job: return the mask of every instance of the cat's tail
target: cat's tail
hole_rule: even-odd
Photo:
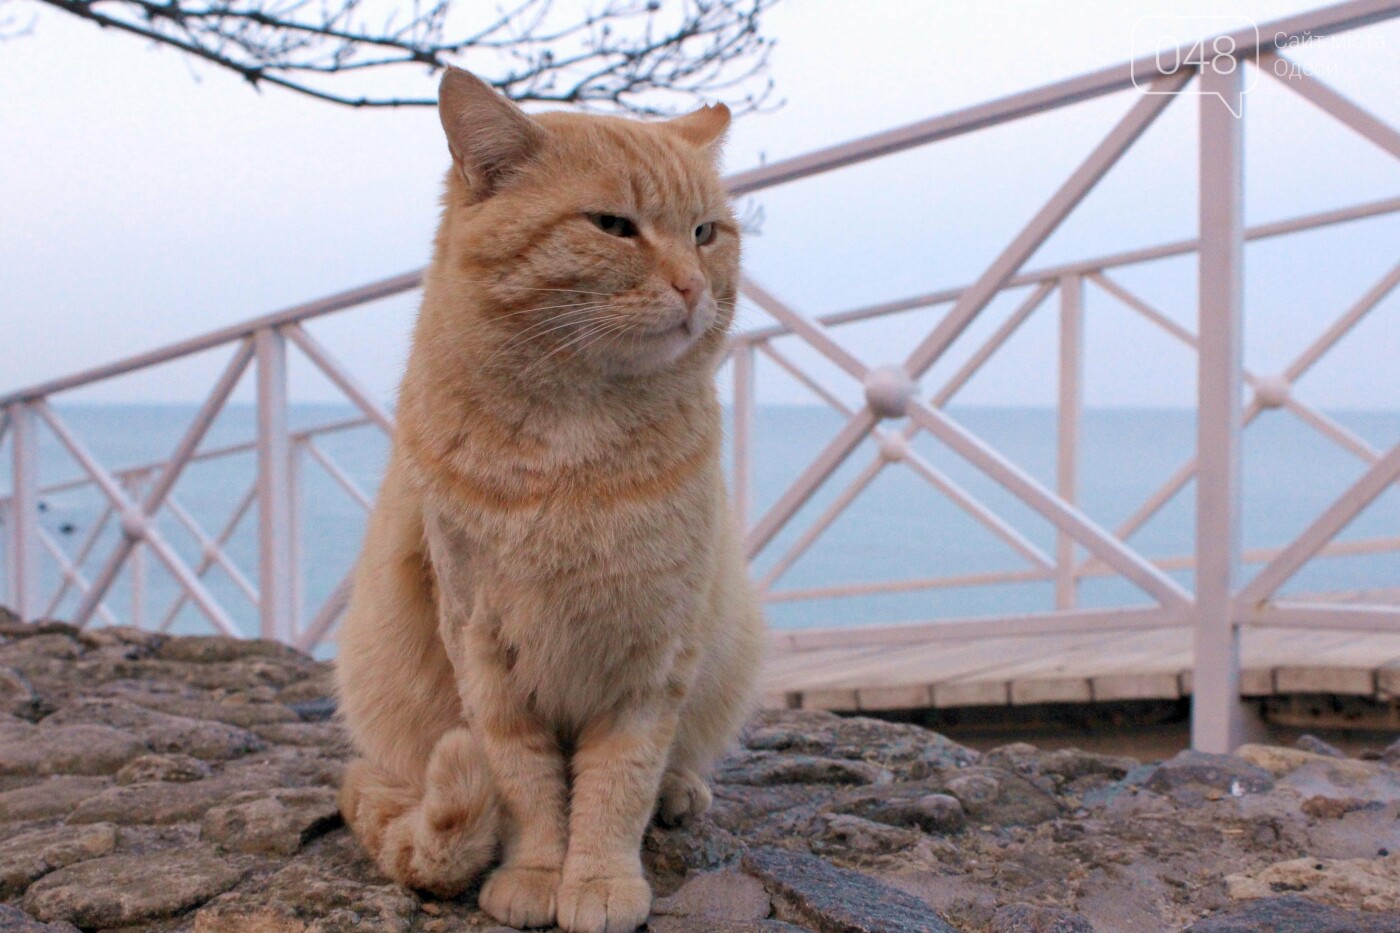
[[[499,839],[499,806],[492,780],[474,735],[466,726],[449,730],[435,746],[422,781],[403,781],[363,757],[352,762],[346,771],[340,798],[341,810],[349,826],[387,876],[398,883],[446,898],[462,893],[495,858]]]

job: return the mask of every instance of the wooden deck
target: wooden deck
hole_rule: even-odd
[[[765,673],[765,704],[778,707],[856,711],[1178,699],[1191,693],[1191,629],[1173,628],[1165,630],[1007,638],[937,640],[895,645],[859,645],[798,651],[775,637]],[[1400,635],[1246,628],[1242,636],[1242,694],[1251,697],[1309,694],[1330,694],[1388,701],[1400,697]]]

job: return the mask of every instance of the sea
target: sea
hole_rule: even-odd
[[[1025,571],[1033,565],[979,520],[905,464],[893,461],[769,588],[769,624],[778,629],[840,627],[982,617],[1049,610],[1054,606],[1054,584],[1040,580],[828,595],[823,588]],[[1246,552],[1266,551],[1289,543],[1365,471],[1366,463],[1286,412],[1267,412],[1246,429],[1243,456],[1242,536]],[[1087,409],[1082,422],[1078,481],[1080,506],[1091,519],[1110,530],[1118,528],[1194,454],[1194,413],[1183,409]],[[246,634],[257,634],[256,608],[227,568],[207,560],[206,542],[226,534],[223,552],[251,586],[257,585],[256,506],[226,531],[231,517],[254,483],[255,459],[251,450],[193,462],[174,486],[173,501],[201,531],[194,533],[170,508],[160,512],[155,526]],[[297,541],[298,610],[305,625],[353,564],[364,531],[366,511],[309,451],[296,457],[300,534]],[[196,412],[189,405],[56,405],[58,415],[102,464],[114,473],[165,459]],[[748,523],[763,514],[840,429],[843,416],[829,409],[792,405],[760,405],[756,411]],[[184,633],[212,631],[208,620],[189,602],[154,553],[144,547],[111,587],[98,622],[134,622]],[[948,414],[1046,487],[1055,488],[1056,420],[1054,409],[952,407]],[[119,538],[116,520],[101,521],[106,504],[100,491],[90,484],[42,494],[39,522],[53,545],[91,581]],[[918,435],[911,445],[945,480],[981,503],[1046,555],[1055,555],[1056,531],[1048,521],[928,435]],[[1283,594],[1353,593],[1400,588],[1400,548],[1383,553],[1317,556],[1284,586]],[[847,486],[880,456],[868,439],[752,562],[753,576],[762,580]],[[371,426],[316,435],[315,448],[367,497],[373,496],[385,463],[388,442]],[[1149,559],[1190,555],[1194,542],[1194,489],[1190,483],[1127,541]],[[1400,538],[1400,490],[1393,485],[1346,527],[1337,540],[1344,544]],[[1378,451],[1400,441],[1400,412],[1334,411],[1328,415]],[[1080,607],[1150,606],[1151,598],[1115,574],[1085,577],[1077,593]],[[205,451],[249,441],[256,414],[249,404],[229,404],[201,445]],[[41,427],[40,468],[44,488],[80,479],[83,471],[46,428]],[[349,406],[296,403],[289,418],[294,432],[355,417]],[[41,565],[46,594],[63,581],[58,561],[46,550]],[[61,619],[78,605],[79,586],[71,583],[49,613]],[[0,471],[0,490],[10,489],[8,443]],[[1191,573],[1178,567],[1169,574],[1190,589]],[[1246,577],[1263,565],[1257,554],[1245,566]],[[334,654],[333,636],[317,653]]]

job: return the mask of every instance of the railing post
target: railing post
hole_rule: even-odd
[[[287,402],[287,359],[285,337],[274,328],[262,328],[254,335],[257,366],[257,490],[259,513],[259,552],[260,638],[285,640],[290,629],[293,607],[291,572],[292,505],[289,474],[290,460]]]
[[[133,544],[127,565],[131,591],[131,626],[140,629],[144,624],[146,597],[147,569],[144,550],[139,539]],[[126,492],[131,501],[140,501],[145,477],[132,476],[124,482]]]
[[[754,408],[754,374],[755,352],[752,342],[744,341],[736,345],[732,352],[734,389],[733,430],[733,504],[741,534],[747,531],[752,483],[751,472]]]
[[[13,461],[12,479],[13,485],[9,514],[9,589],[15,611],[24,622],[35,622],[42,613],[39,588],[38,487],[38,467],[36,418],[33,411],[25,402],[11,404],[8,411],[11,426]]]
[[[1243,153],[1242,96],[1242,61],[1224,55],[1202,66],[1199,129],[1199,339],[1196,519],[1196,555],[1192,745],[1196,750],[1228,754],[1242,741],[1244,726],[1240,694],[1240,633],[1231,605],[1241,560],[1240,497],[1241,396],[1242,392]]]
[[[1082,413],[1083,297],[1083,278],[1071,273],[1060,278],[1059,367],[1057,460],[1057,495],[1070,505],[1077,505],[1079,444]],[[1055,605],[1057,609],[1074,608],[1077,598],[1078,571],[1073,538],[1061,529],[1057,533]]]
[[[291,442],[288,466],[288,477],[290,524],[288,569],[291,591],[291,613],[285,622],[283,638],[290,643],[294,643],[300,632],[305,610],[305,596],[303,586],[303,519],[305,506],[303,494],[303,479],[305,455],[305,441],[294,438]]]

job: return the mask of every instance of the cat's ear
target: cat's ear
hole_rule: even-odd
[[[525,113],[490,86],[467,71],[449,66],[441,81],[438,106],[439,114],[453,159],[477,198],[485,198],[497,188],[501,180],[527,158],[539,143],[543,132]]]
[[[724,138],[730,124],[731,112],[725,104],[720,103],[706,106],[689,114],[668,121],[663,125],[695,147],[707,150],[717,156],[723,144]]]

